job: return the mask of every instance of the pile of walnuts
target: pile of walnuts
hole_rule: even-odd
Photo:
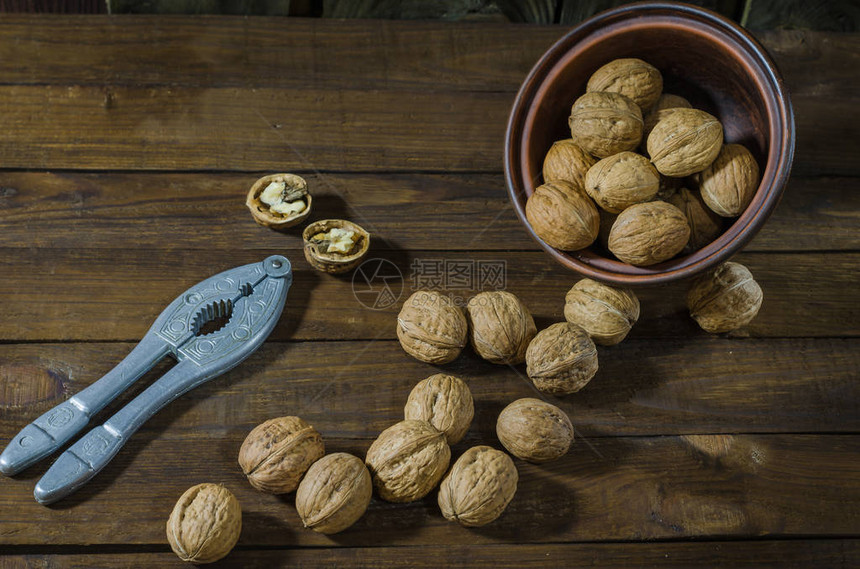
[[[596,70],[587,83],[587,92],[573,103],[568,123],[572,138],[555,142],[546,155],[543,166],[543,185],[536,188],[526,203],[526,217],[533,230],[546,244],[563,251],[582,250],[597,241],[620,261],[637,266],[650,266],[699,249],[716,239],[723,232],[723,218],[737,217],[748,207],[757,189],[760,169],[752,154],[741,144],[723,144],[723,127],[716,117],[695,108],[683,97],[663,93],[663,79],[658,69],[637,58],[617,59]]]

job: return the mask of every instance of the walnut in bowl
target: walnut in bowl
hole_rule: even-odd
[[[312,197],[308,191],[306,181],[301,177],[294,174],[281,173],[262,177],[254,183],[249,192],[246,200],[246,204],[258,224],[277,230],[281,230],[297,225],[307,218],[310,213],[312,204]]]
[[[369,250],[370,234],[358,225],[347,220],[331,219],[315,221],[307,226],[303,232],[304,252],[306,260],[315,268],[321,271],[334,274],[348,272],[360,264]]]

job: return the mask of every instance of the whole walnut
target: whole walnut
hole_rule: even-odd
[[[668,203],[672,204],[684,213],[690,227],[690,237],[687,245],[684,250],[688,252],[696,251],[715,240],[722,233],[722,221],[721,217],[708,208],[698,194],[685,188],[681,188],[677,193],[668,199]]]
[[[673,205],[660,201],[632,205],[619,214],[611,229],[608,246],[611,252],[621,261],[637,266],[648,266],[670,259],[684,249],[690,236],[690,228],[685,215]]]
[[[324,455],[324,445],[321,435],[309,424],[300,418],[292,415],[269,420],[255,427],[247,436],[240,449],[238,461],[244,473],[253,487],[266,493],[279,494],[292,492],[298,487],[299,481],[311,464]]]
[[[674,109],[669,116],[661,119],[654,127],[647,139],[647,150],[652,162],[661,174],[674,177],[682,177],[702,171],[710,165],[717,156],[722,145],[723,135],[722,125],[715,117],[703,111],[695,109]]]
[[[662,74],[656,68],[642,60],[634,58],[623,58],[614,60],[598,69],[590,78],[587,84],[586,92],[600,91],[618,93],[628,97],[642,109],[647,109],[657,102],[662,92],[663,84]]]
[[[482,358],[492,363],[503,364],[521,364],[525,359],[525,353],[529,343],[536,333],[535,323],[528,309],[514,294],[506,291],[490,291],[481,293],[470,299],[467,305],[467,313],[469,321],[471,342],[474,349]]]
[[[467,341],[467,321],[462,309],[455,304],[449,297],[435,291],[421,290],[414,293],[405,301],[397,318],[397,335],[402,347],[408,354],[421,361],[434,364],[443,364],[454,360],[460,353]]]
[[[242,524],[242,513],[240,504],[234,495],[221,484],[203,483],[192,487],[185,491],[177,502],[169,517],[166,528],[167,539],[173,552],[184,561],[196,564],[212,563],[226,556],[236,544],[240,536]]]
[[[589,169],[586,178],[585,188],[589,196],[603,209],[611,213],[619,213],[629,206],[650,200],[656,195],[660,187],[660,175],[646,158],[632,152],[622,152],[601,160]]]
[[[344,530],[352,525],[365,513],[372,496],[372,483],[370,473],[361,459],[346,453],[334,453],[323,457],[311,466],[298,488],[296,495],[296,509],[305,527],[324,534],[333,534]]]
[[[511,403],[500,413],[496,426],[497,436],[504,447],[513,455],[523,460],[534,463],[544,463],[560,458],[567,453],[574,437],[574,430],[568,415],[556,406],[535,398],[522,398]]]
[[[699,175],[701,196],[707,206],[716,213],[724,217],[734,217],[740,215],[747,207],[752,200],[757,190],[759,181],[759,167],[753,156],[744,146],[737,144],[730,144],[723,146],[715,161]]]
[[[585,175],[588,169],[597,161],[572,139],[565,139],[554,142],[544,159],[542,173],[544,182],[561,181],[569,182],[578,187],[583,187]]]
[[[634,292],[630,289],[606,285],[589,279],[581,279],[566,293],[564,312],[565,320],[579,326],[586,331],[595,343],[608,346],[617,344],[623,340],[638,319],[640,312],[640,304]]]
[[[512,459],[505,453],[487,446],[477,446],[469,449],[457,460],[441,484],[437,500],[443,516],[450,521],[456,521],[466,527],[479,527],[498,519],[515,495],[518,479],[518,473]]]
[[[370,447],[367,453],[365,462],[371,473],[374,485],[382,499],[392,502],[409,502],[421,499],[436,487],[448,467],[450,459],[450,449],[446,441],[445,434],[439,431],[426,421],[404,420],[383,431]]]
[[[705,332],[720,333],[731,331],[746,325],[758,314],[763,298],[762,290],[746,267],[736,262],[726,262],[715,269],[694,279],[687,295],[687,304],[691,315]]]
[[[550,246],[565,251],[579,250],[589,246],[596,239],[599,227],[599,217],[597,209],[585,192],[567,182],[555,181],[539,186],[526,202],[526,218],[537,235]]]
[[[595,156],[602,158],[624,151],[635,149],[642,139],[643,123],[641,109],[632,100],[620,94],[609,92],[589,92],[577,99],[572,106],[569,122],[572,137],[585,150]]]
[[[444,434],[449,445],[454,445],[464,437],[470,427],[474,414],[474,404],[470,390],[464,381],[454,376],[440,373],[431,376],[419,382],[409,394],[404,411],[404,419],[425,421]]]
[[[556,395],[565,395],[580,391],[596,374],[598,367],[597,351],[594,343],[586,332],[579,326],[565,322],[559,322],[552,325],[538,333],[530,344],[526,354],[527,374],[539,391]]]
[[[672,109],[683,108],[692,108],[692,105],[684,98],[676,95],[668,94],[663,94],[651,108],[646,111],[643,115],[644,126],[643,131],[643,141],[647,141],[647,138],[654,127],[660,120],[670,115]]]

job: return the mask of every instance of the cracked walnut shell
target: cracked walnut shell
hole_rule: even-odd
[[[701,196],[706,205],[717,214],[724,217],[734,217],[740,215],[745,210],[752,200],[757,190],[759,181],[759,167],[754,157],[744,146],[737,144],[724,145],[719,154],[711,165],[699,174]]]
[[[440,486],[437,501],[445,519],[458,522],[464,527],[478,527],[483,526],[497,519],[504,511],[516,493],[518,473],[512,459],[505,453],[487,446],[477,446],[469,449],[457,460]]]
[[[702,171],[712,163],[720,151],[723,139],[723,129],[721,123],[713,116],[701,110],[680,108],[672,110],[671,114],[660,120],[654,127],[647,139],[647,150],[653,164],[661,174],[673,177],[683,177]]]
[[[544,158],[542,173],[544,182],[563,181],[571,183],[578,187],[583,187],[585,175],[589,168],[595,164],[596,160],[572,139],[558,140],[551,147]]]
[[[611,61],[598,69],[590,78],[587,84],[586,92],[612,92],[621,94],[629,98],[642,109],[647,109],[653,106],[658,100],[662,92],[663,80],[660,71],[643,60],[635,58],[623,58]]]
[[[586,175],[585,189],[590,197],[603,209],[611,213],[619,213],[631,205],[651,200],[660,190],[660,175],[647,158],[632,152],[625,151],[603,159],[590,168]]]
[[[476,353],[489,362],[499,364],[521,364],[525,359],[525,353],[529,343],[537,331],[532,315],[522,302],[512,293],[505,291],[491,291],[478,294],[467,303],[467,314],[470,326],[471,343]]]
[[[309,468],[296,493],[296,509],[305,527],[324,534],[333,534],[345,530],[356,522],[365,512],[370,502],[372,494],[372,483],[370,473],[361,459],[346,453],[335,453],[322,457]]]
[[[177,502],[169,517],[166,528],[167,539],[173,552],[184,561],[199,564],[212,563],[226,556],[236,544],[240,536],[242,524],[242,513],[240,504],[233,494],[221,484],[204,483],[192,487],[185,491]]]
[[[246,204],[255,220],[259,224],[273,229],[280,230],[295,226],[305,220],[310,215],[312,204],[312,197],[308,191],[306,181],[298,175],[285,173],[263,176],[253,184],[246,198]]]
[[[733,262],[726,262],[715,269],[694,279],[687,295],[687,304],[691,315],[705,332],[720,333],[732,331],[748,324],[758,314],[763,298],[762,290],[749,270],[743,265]]]
[[[445,364],[455,359],[466,344],[468,324],[462,309],[453,303],[451,298],[435,291],[421,290],[414,293],[405,301],[397,318],[397,336],[403,349],[411,356],[423,362],[434,364]]]
[[[608,92],[590,92],[582,96],[574,102],[569,119],[569,125],[572,138],[586,151],[601,159],[623,151],[632,150],[638,146],[642,138],[643,120],[640,108],[630,99],[620,94]]]
[[[634,292],[626,288],[610,286],[588,279],[581,279],[566,293],[564,312],[565,319],[585,330],[596,344],[609,346],[618,344],[625,338],[638,319],[640,312],[640,304]]]
[[[474,402],[469,388],[463,380],[454,376],[440,373],[431,376],[419,382],[410,392],[404,410],[404,419],[426,421],[439,431],[444,432],[448,445],[454,445],[464,437],[470,427],[474,414]]]
[[[596,239],[599,228],[599,215],[596,207],[581,187],[575,186],[568,182],[556,181],[540,185],[527,200],[525,211],[527,220],[538,237],[552,247],[565,251],[579,250],[589,246]]]
[[[523,460],[534,463],[545,463],[559,458],[567,454],[574,437],[574,430],[568,415],[556,406],[535,398],[522,398],[513,402],[503,409],[497,420],[496,428],[497,436],[504,447],[513,455]]]
[[[552,325],[538,333],[530,344],[526,354],[527,375],[541,392],[557,395],[567,395],[581,390],[596,374],[598,367],[598,362],[596,346],[589,336],[581,327],[565,322],[559,322]]]
[[[302,476],[313,463],[324,455],[324,445],[321,435],[310,425],[299,417],[287,416],[269,420],[255,427],[244,440],[239,453],[239,464],[253,487],[263,492],[275,494],[289,493],[296,489]]]
[[[358,225],[350,221],[337,219],[327,219],[313,222],[306,227],[303,232],[303,248],[305,257],[309,264],[318,270],[332,274],[338,274],[348,272],[358,266],[368,253],[370,244],[370,234]]]
[[[371,473],[374,485],[382,499],[391,502],[411,502],[421,499],[436,487],[447,469],[450,461],[450,450],[444,434],[425,421],[404,420],[384,430],[372,444],[367,452],[365,462]]]
[[[660,200],[631,206],[619,214],[611,229],[608,244],[609,250],[620,260],[635,266],[650,266],[672,258],[686,246],[690,235],[690,229],[686,216],[674,206]]]

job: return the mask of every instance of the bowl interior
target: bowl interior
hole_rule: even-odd
[[[725,24],[715,26],[713,16],[695,17],[681,10],[644,10],[633,18],[629,9],[582,26],[556,44],[538,64],[524,84],[513,110],[508,135],[508,178],[512,197],[520,215],[528,197],[541,182],[542,160],[554,141],[571,137],[567,122],[572,103],[584,93],[588,79],[599,67],[617,58],[636,57],[651,63],[662,72],[665,92],[684,96],[695,107],[717,116],[723,124],[726,143],[741,143],[750,150],[760,166],[762,180],[753,202],[740,217],[727,221],[725,231],[717,240],[698,251],[649,267],[634,267],[605,256],[597,244],[582,251],[563,253],[540,243],[563,263],[591,277],[630,284],[671,280],[703,270],[739,249],[757,228],[775,204],[787,174],[776,167],[785,151],[784,140],[775,148],[773,142],[785,136],[785,124],[775,124],[774,117],[780,117],[778,91],[780,86],[766,60],[744,41],[745,37]]]

